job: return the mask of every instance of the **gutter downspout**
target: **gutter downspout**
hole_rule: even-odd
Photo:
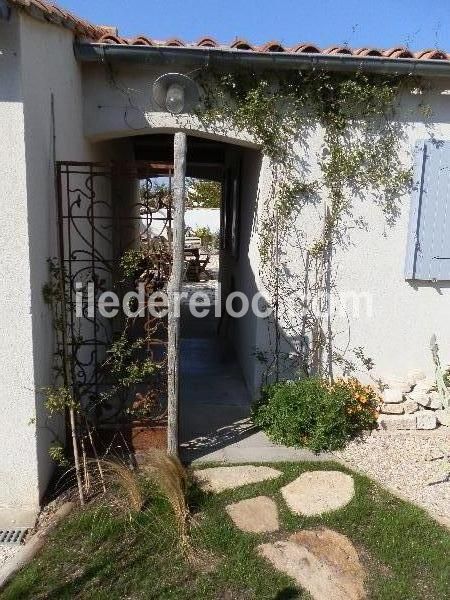
[[[327,55],[316,53],[301,53],[297,54],[279,53],[264,53],[251,51],[213,48],[200,48],[157,46],[149,46],[113,44],[84,43],[76,42],[74,48],[76,58],[82,62],[119,62],[169,66],[184,64],[196,67],[238,68],[243,67],[259,68],[263,69],[302,70],[318,69],[343,72],[360,71],[398,75],[409,75],[439,77],[450,77],[450,60],[369,57],[352,56],[343,54]]]

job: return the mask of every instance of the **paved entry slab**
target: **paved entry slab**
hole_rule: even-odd
[[[318,515],[341,508],[348,504],[353,497],[355,492],[354,487],[354,482],[351,476],[339,471],[310,471],[304,473],[292,482],[281,489],[282,495],[290,509],[295,513],[307,516]]]
[[[363,600],[367,598],[364,588],[365,573],[353,544],[343,535],[327,528],[320,528],[298,532],[292,535],[288,540],[260,545],[257,552],[265,558],[278,570],[293,578],[300,586],[308,591],[315,600]]]
[[[220,467],[209,468],[195,471],[194,476],[204,490],[217,493],[249,484],[257,483],[266,480],[274,479],[282,475],[281,471],[270,467],[247,465],[240,466]]]
[[[273,532],[279,529],[278,509],[276,504],[271,498],[264,496],[253,497],[227,506],[226,510],[236,526],[244,532],[257,533]]]

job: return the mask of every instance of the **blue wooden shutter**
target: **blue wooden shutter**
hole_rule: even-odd
[[[411,199],[410,217],[405,272],[406,279],[428,281],[435,281],[450,280],[450,142],[432,140],[418,143],[415,149],[414,186]]]

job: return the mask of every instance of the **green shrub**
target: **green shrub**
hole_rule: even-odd
[[[208,225],[203,227],[198,227],[192,230],[193,235],[200,238],[202,247],[206,250],[210,251],[219,250],[220,236],[219,232],[212,232]]]
[[[319,378],[308,378],[294,381],[285,381],[268,386],[264,391],[261,399],[254,408],[253,417],[255,424],[261,427],[273,441],[289,446],[306,447],[316,452],[334,450],[343,448],[347,442],[365,430],[369,430],[375,427],[378,414],[377,410],[381,400],[371,386],[364,386],[355,379],[340,379],[331,385]]]

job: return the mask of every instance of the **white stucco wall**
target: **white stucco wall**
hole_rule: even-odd
[[[342,332],[337,341],[342,348],[363,346],[366,354],[375,360],[377,375],[401,374],[416,368],[431,372],[432,366],[429,348],[429,338],[434,332],[438,337],[444,362],[450,361],[450,321],[447,314],[450,289],[448,283],[413,286],[404,279],[404,266],[409,205],[409,196],[402,200],[401,213],[394,228],[387,228],[381,211],[369,203],[360,207],[356,201],[357,210],[369,221],[369,231],[352,231],[354,246],[345,252],[338,249],[335,261],[337,272],[336,288],[338,294],[361,293],[372,297],[372,315],[364,314],[350,316],[349,322],[335,322],[337,330]],[[93,139],[106,139],[119,135],[135,135],[173,131],[179,127],[198,135],[211,136],[195,118],[184,116],[176,118],[157,111],[152,102],[151,86],[155,78],[165,70],[143,65],[114,66],[115,79],[111,82],[101,65],[90,64],[84,66],[85,113],[85,133]],[[411,166],[411,151],[416,140],[430,137],[431,132],[438,139],[450,140],[450,96],[445,92],[448,82],[442,81],[433,82],[433,91],[428,93],[425,102],[431,106],[433,113],[426,126],[417,106],[419,98],[412,96],[404,98],[398,111],[405,122],[406,137],[402,143],[402,159],[406,167]],[[317,171],[317,154],[320,149],[321,134],[319,129],[308,142],[308,152],[299,147],[299,155],[310,164],[312,178]],[[249,246],[247,268],[251,265],[251,271],[259,287],[257,249],[257,231],[253,229]],[[224,128],[216,138],[238,144],[252,146],[252,141],[247,135]],[[323,216],[323,207],[316,207],[308,217],[312,225],[309,231],[312,240],[318,236]],[[258,208],[262,205],[269,186],[268,174],[263,173],[258,183]],[[253,345],[265,349],[268,333],[259,327]],[[290,252],[289,269],[299,270],[299,258],[294,249]],[[240,358],[247,371],[253,359]],[[125,88],[130,92],[131,104],[126,97]],[[249,374],[245,376],[250,382],[254,376]]]
[[[187,209],[185,212],[185,226],[194,229],[201,227],[208,227],[212,233],[217,233],[220,229],[220,209],[204,209],[197,208],[193,209]],[[150,226],[147,224],[145,216],[142,219],[144,232],[148,226],[149,227],[151,234],[155,236],[161,235],[165,233],[165,221],[168,210],[162,209],[154,213],[155,218],[162,220],[160,221],[153,221]]]
[[[84,124],[85,135],[92,141],[101,141],[128,136],[147,135],[151,133],[171,133],[181,128],[192,133],[248,147],[257,146],[245,132],[235,131],[229,127],[224,127],[222,131],[209,132],[197,117],[190,115],[174,116],[162,111],[153,101],[152,88],[154,81],[161,75],[168,71],[168,67],[160,67],[143,64],[113,64],[110,69],[103,64],[93,63],[85,63],[83,68]],[[180,72],[189,72],[189,68],[179,67]]]
[[[186,210],[185,215],[185,222],[186,226],[195,229],[199,227],[208,227],[212,233],[217,233],[220,228],[220,209],[209,209],[195,208]]]
[[[26,509],[35,510],[38,498],[36,431],[34,426],[28,423],[35,415],[34,377],[29,253],[26,166],[25,159],[23,94],[21,76],[20,20],[14,13],[10,22],[0,22],[0,38],[2,42],[2,54],[0,61],[0,234],[1,243],[0,264],[1,271],[0,284],[1,311],[0,319],[0,509],[21,504]]]
[[[372,310],[364,311],[364,298],[361,303],[362,311],[349,318],[348,329],[351,347],[363,346],[375,362],[375,374],[382,377],[399,374],[405,376],[410,369],[423,369],[430,375],[434,372],[430,349],[431,334],[437,334],[442,362],[446,364],[450,362],[450,282],[409,282],[404,278],[410,201],[409,195],[403,199],[400,215],[393,228],[388,228],[380,209],[368,203],[364,205],[359,204],[359,212],[369,223],[369,231],[353,231],[352,236],[354,244],[346,251],[337,252],[336,261],[340,293],[360,292],[366,295],[372,305]],[[424,100],[431,105],[433,116],[426,127],[421,121],[411,121],[405,128],[406,138],[403,143],[402,157],[405,167],[412,164],[411,153],[417,140],[429,139],[431,134],[438,140],[450,140],[450,96],[446,92],[446,85],[437,81],[433,83],[435,91]],[[404,115],[417,114],[416,108],[417,98],[409,97],[402,105]],[[346,332],[342,335],[341,344],[348,337]]]
[[[448,316],[450,296],[450,282],[410,282],[405,279],[405,263],[410,203],[410,197],[408,193],[400,201],[400,213],[393,227],[388,226],[381,208],[367,198],[363,201],[354,198],[353,219],[362,218],[368,225],[367,230],[354,227],[350,230],[350,243],[348,247],[335,246],[334,267],[335,289],[332,295],[338,311],[334,315],[333,330],[337,333],[334,344],[341,353],[343,349],[345,358],[357,363],[351,349],[362,347],[365,355],[372,358],[376,364],[371,376],[384,379],[392,375],[406,376],[409,371],[419,368],[431,376],[434,368],[430,350],[430,337],[436,333],[439,342],[443,364],[450,362],[450,320]],[[400,158],[404,168],[410,168],[413,160],[412,154],[416,141],[425,139],[450,140],[450,97],[447,91],[447,82],[431,81],[431,90],[423,98],[409,94],[403,96],[398,111],[403,124]],[[303,211],[297,224],[306,232],[309,245],[320,237],[324,211],[322,204]],[[317,176],[317,163],[314,157],[320,153],[321,135],[320,130],[308,142],[308,156],[301,155],[309,161],[311,179]],[[288,250],[287,267],[294,268],[298,258],[294,243]],[[418,107],[420,100],[431,107],[432,117],[424,120]],[[340,298],[346,299],[346,315],[339,307]],[[367,373],[362,369],[359,373],[360,378],[367,378]],[[356,310],[352,308],[352,297],[356,298]]]
[[[60,435],[63,431],[62,419],[51,419],[50,428],[46,427],[47,415],[42,403],[41,389],[53,383],[53,335],[50,310],[43,301],[42,288],[48,278],[47,257],[57,256],[56,215],[56,206],[54,176],[53,133],[51,106],[51,94],[54,98],[55,130],[55,156],[57,160],[87,160],[94,156],[82,135],[80,70],[73,56],[73,39],[70,31],[39,22],[23,14],[21,21],[22,82],[24,99],[27,200],[28,213],[33,347],[32,355],[34,374],[34,388],[36,412],[36,437],[39,497],[45,490],[54,466],[48,455],[48,448],[54,437],[54,428]]]
[[[0,190],[0,232],[3,249],[0,254],[3,311],[0,316],[0,406],[2,413],[0,432],[0,508],[11,504],[35,509],[48,481],[52,466],[47,453],[48,442],[54,437],[41,427],[44,416],[39,388],[52,382],[52,339],[49,311],[42,301],[41,290],[47,278],[46,258],[56,254],[51,98],[53,92],[55,110],[56,158],[62,160],[87,160],[104,159],[118,147],[97,142],[153,133],[171,132],[181,127],[192,134],[209,136],[249,148],[257,147],[245,133],[224,128],[219,134],[206,131],[195,118],[185,116],[177,118],[156,111],[151,99],[151,87],[154,79],[167,69],[151,69],[148,65],[114,67],[113,76],[100,64],[78,65],[74,60],[71,32],[14,13],[10,23],[0,22],[3,54],[0,59],[0,126],[4,143],[0,144],[0,167],[2,183]],[[413,286],[404,279],[403,270],[410,199],[404,198],[400,218],[392,230],[386,230],[383,215],[369,203],[359,208],[369,222],[369,231],[353,232],[354,247],[335,256],[338,269],[337,288],[339,292],[362,292],[372,297],[372,315],[351,316],[349,325],[342,323],[342,343],[347,343],[345,330],[351,331],[350,347],[362,346],[375,361],[378,374],[403,373],[413,368],[431,369],[429,338],[433,332],[438,336],[444,361],[450,360],[450,321],[447,316],[450,292],[449,284]],[[260,287],[257,229],[254,218],[260,211],[270,187],[269,171],[250,153],[244,153],[243,198],[257,199],[255,205],[242,203],[242,253],[233,269],[237,288],[251,295]],[[239,357],[248,385],[256,389],[260,382],[261,369],[255,361],[254,352],[268,347],[266,323],[247,319],[235,328]],[[433,109],[433,136],[450,141],[450,97],[436,90],[428,100]],[[419,117],[412,121],[410,106],[416,99],[407,98],[401,108],[407,122],[407,137],[402,144],[404,165],[410,165],[410,151],[415,141],[430,135]],[[309,143],[307,154],[301,149],[301,157],[311,163],[312,175],[316,167],[316,152],[320,146],[320,132]],[[320,226],[322,213],[319,207],[312,212],[310,233],[313,240]],[[289,269],[299,270],[299,260],[294,248],[289,257]],[[37,424],[30,425],[29,420],[37,417]]]
[[[55,437],[54,431],[63,433],[62,420],[53,420],[48,428],[40,389],[53,383],[53,336],[50,313],[42,298],[42,288],[48,277],[46,258],[57,255],[56,236],[56,206],[54,176],[54,153],[57,160],[94,160],[103,157],[102,148],[95,149],[83,136],[81,72],[73,53],[73,37],[70,31],[41,22],[13,10],[11,22],[0,22],[2,47],[15,52],[2,54],[0,74],[0,123],[1,127],[0,164],[2,186],[0,190],[0,233],[3,248],[0,253],[2,310],[0,316],[0,404],[1,408],[0,445],[0,508],[13,506],[17,509],[36,511],[54,468],[48,454],[48,445]],[[53,131],[51,108],[51,94],[54,98],[55,126]],[[56,140],[55,154],[53,150],[53,132]]]
[[[258,291],[259,269],[257,238],[255,234],[255,228],[257,220],[257,204],[261,173],[261,154],[255,151],[245,150],[242,155],[241,160],[240,215],[240,232],[239,255],[233,269],[235,278],[236,290],[241,291],[251,300]],[[250,310],[245,316],[234,321],[234,342],[242,371],[248,389],[252,395],[259,384],[262,365],[257,359],[256,354],[259,349],[259,329],[265,327],[266,323],[258,320]]]

